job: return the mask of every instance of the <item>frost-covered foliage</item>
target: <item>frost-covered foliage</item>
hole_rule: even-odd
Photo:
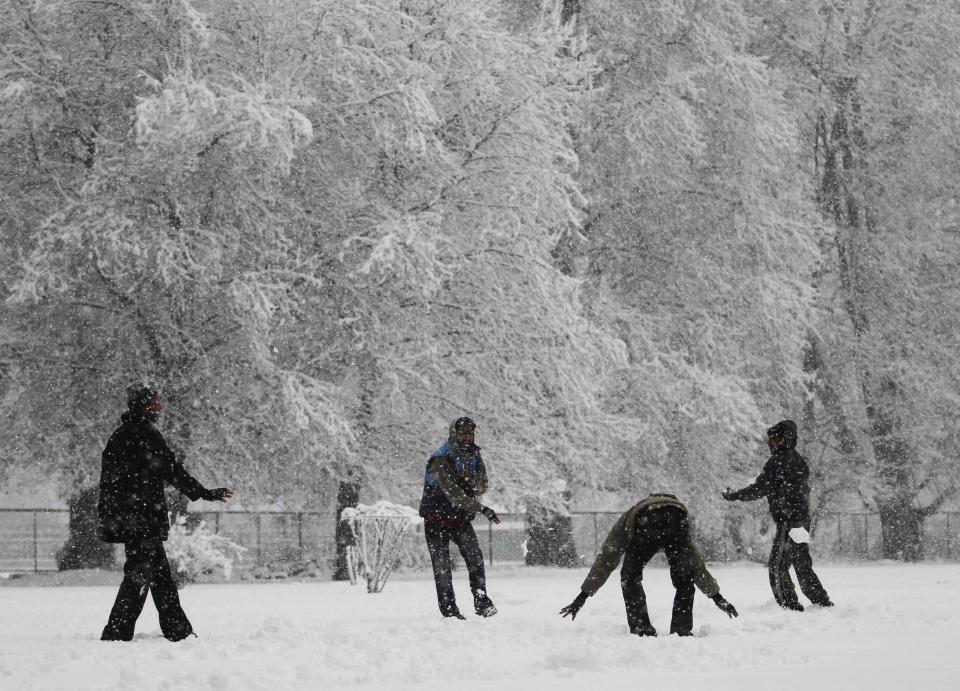
[[[316,132],[339,132],[338,136],[318,137],[301,158],[291,183],[308,189],[319,250],[331,269],[323,292],[306,292],[304,317],[289,330],[290,347],[311,350],[317,368],[344,372],[344,385],[357,392],[358,451],[373,498],[417,500],[426,456],[445,439],[449,420],[467,412],[478,420],[498,499],[516,507],[525,492],[558,475],[580,476],[602,440],[605,415],[596,398],[609,365],[624,361],[622,345],[583,318],[580,303],[580,282],[560,272],[551,255],[560,235],[578,223],[584,201],[574,180],[577,162],[569,132],[592,61],[575,57],[580,49],[555,12],[546,12],[526,31],[511,34],[503,29],[493,2],[405,2],[406,15],[370,10],[363,30],[340,10],[325,16],[324,25],[334,23],[344,52],[352,45],[376,47],[376,60],[367,68],[374,87],[334,101],[342,106],[313,111]],[[358,58],[318,52],[317,88],[336,93],[358,86],[337,77]]]
[[[960,286],[950,273],[960,260],[955,186],[960,170],[955,152],[960,115],[956,107],[960,86],[960,7],[947,1],[904,4],[851,0],[844,2],[756,3],[765,24],[755,43],[794,82],[791,99],[817,179],[818,200],[829,223],[830,244],[816,285],[827,316],[811,342],[811,370],[816,375],[811,420],[825,440],[825,478],[835,489],[860,496],[866,506],[898,514],[933,511],[960,486],[956,462],[960,367],[956,358],[958,323],[950,306],[960,301]]]
[[[754,476],[765,456],[761,431],[780,417],[802,418],[801,449],[811,457],[821,502],[835,490],[935,504],[956,487],[957,327],[945,306],[957,303],[957,124],[958,10],[951,2],[796,1],[458,0],[122,0],[106,3],[0,1],[0,265],[3,275],[0,466],[16,463],[62,473],[65,486],[95,480],[98,456],[131,378],[150,378],[166,395],[165,431],[196,474],[237,485],[246,496],[307,508],[328,505],[333,480],[363,478],[365,496],[415,503],[427,455],[444,441],[452,417],[474,416],[492,479],[489,500],[517,510],[530,492],[557,509],[581,488],[621,494],[624,508],[643,491],[674,490],[690,503],[704,531],[719,530],[718,490]]]
[[[780,416],[798,417],[804,400],[802,357],[807,331],[819,321],[812,278],[820,260],[822,231],[799,166],[797,130],[783,92],[787,84],[745,46],[755,24],[739,2],[706,3],[687,1],[640,3],[607,0],[581,4],[577,19],[599,64],[592,101],[577,133],[582,164],[581,181],[591,206],[581,239],[572,243],[574,263],[588,280],[587,299],[596,322],[627,344],[629,362],[620,368],[606,395],[607,410],[626,421],[616,432],[617,471],[602,479],[608,486],[632,491],[671,490],[683,495],[698,511],[717,504],[718,489],[763,460],[762,431]]]
[[[137,378],[150,381],[164,393],[172,440],[188,452],[190,467],[201,476],[217,475],[251,491],[269,493],[264,478],[310,488],[323,452],[347,453],[353,438],[340,392],[328,382],[304,372],[301,362],[279,362],[272,335],[278,320],[295,308],[294,286],[322,286],[321,269],[301,228],[289,221],[298,209],[281,188],[294,154],[315,136],[302,109],[306,98],[279,63],[270,70],[229,50],[228,29],[241,7],[221,2],[212,16],[203,3],[163,1],[111,3],[3,3],[1,77],[12,98],[0,104],[0,147],[3,151],[5,191],[11,199],[2,232],[16,254],[5,256],[13,361],[2,410],[22,434],[6,437],[6,456],[45,463],[64,471],[66,485],[89,482],[96,474],[99,449],[122,405],[124,385]]]
[[[213,533],[203,521],[199,522],[196,526],[188,528],[185,516],[180,515],[172,523],[165,547],[168,559],[177,576],[177,582],[181,585],[193,582],[202,574],[219,572],[227,581],[231,578],[235,562],[241,561],[246,549],[227,538]]]
[[[325,482],[361,465],[377,492],[416,492],[423,455],[452,417],[469,410],[501,445],[493,453],[513,494],[563,470],[574,449],[595,447],[600,409],[596,397],[607,366],[624,359],[622,347],[581,315],[578,282],[555,268],[551,254],[559,236],[578,223],[584,202],[574,179],[578,162],[569,133],[590,67],[552,4],[528,31],[514,33],[503,27],[496,2],[421,0],[394,2],[259,0],[251,2],[5,3],[3,82],[2,140],[13,210],[2,229],[19,253],[6,257],[15,367],[4,391],[4,414],[22,434],[7,439],[9,457],[41,459],[68,473],[67,484],[95,478],[97,455],[124,385],[136,375],[151,379],[166,395],[169,431],[198,475],[224,477],[250,494],[304,504],[322,500]],[[369,461],[402,453],[402,463]]]

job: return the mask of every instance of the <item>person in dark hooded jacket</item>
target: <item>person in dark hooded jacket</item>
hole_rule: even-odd
[[[797,425],[791,420],[783,420],[767,430],[768,446],[772,454],[759,475],[750,486],[735,491],[728,489],[721,494],[728,501],[749,501],[766,497],[771,515],[777,527],[768,564],[770,585],[777,603],[785,609],[803,611],[788,569],[793,565],[802,592],[812,603],[823,606],[833,606],[831,600],[813,569],[809,548],[810,513],[809,508],[809,470],[807,462],[795,449],[797,442]]]
[[[487,593],[483,557],[472,522],[476,513],[481,513],[493,523],[500,523],[500,519],[492,509],[481,504],[478,499],[488,488],[487,472],[478,446],[474,443],[475,423],[469,417],[460,417],[450,425],[448,440],[429,459],[426,466],[424,487],[419,513],[424,520],[424,530],[434,574],[439,607],[443,616],[464,619],[457,605],[452,580],[452,569],[449,546],[452,541],[458,548],[466,564],[476,614],[486,617],[492,616],[498,612]]]
[[[171,484],[191,500],[226,501],[235,494],[228,488],[206,489],[186,471],[154,425],[162,409],[159,393],[149,387],[133,386],[128,389],[128,411],[121,416],[121,424],[111,436],[103,452],[99,493],[97,534],[102,541],[125,544],[124,577],[101,640],[128,641],[133,639],[135,625],[150,592],[159,615],[161,631],[168,640],[179,641],[192,634],[193,629],[182,608],[163,545],[169,534],[168,510],[164,490],[165,484]]]

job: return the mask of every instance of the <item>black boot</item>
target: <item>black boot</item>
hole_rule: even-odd
[[[100,641],[123,641],[128,642],[133,640],[133,633],[121,632],[109,626],[103,630]]]
[[[451,605],[448,605],[442,608],[441,611],[442,616],[446,618],[453,618],[461,620],[465,620],[465,616],[463,615],[455,604]]]
[[[474,605],[476,614],[483,617],[490,617],[495,615],[498,611],[491,600],[484,591],[480,590],[474,591]]]

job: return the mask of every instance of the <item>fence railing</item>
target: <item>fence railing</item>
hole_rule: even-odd
[[[62,548],[69,534],[69,511],[65,509],[0,509],[0,571],[40,571],[57,569],[56,552]]]
[[[225,511],[191,513],[193,520],[202,519],[211,530],[247,548],[248,563],[257,564],[309,561],[331,566],[335,556],[335,520],[329,512]],[[65,509],[0,509],[0,571],[8,572],[57,570],[57,554],[69,536],[69,512]],[[882,553],[882,533],[878,514],[864,512],[820,513],[812,528],[814,553],[821,558],[878,560]],[[525,514],[502,514],[500,526],[479,520],[475,524],[487,563],[522,562],[528,527]],[[960,512],[941,512],[926,518],[923,533],[924,552],[927,558],[953,560],[960,559]],[[597,554],[610,528],[620,513],[604,511],[580,511],[571,513],[571,529],[577,554],[588,562]],[[426,566],[429,562],[421,525],[408,535],[404,561],[411,566]],[[705,557],[718,560],[738,559],[746,556],[726,542],[704,547]],[[754,558],[763,559],[770,545],[767,534],[756,536]]]

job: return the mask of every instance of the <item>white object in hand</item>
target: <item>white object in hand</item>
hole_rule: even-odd
[[[796,543],[810,543],[810,536],[808,531],[802,527],[794,527],[789,530],[789,537]]]

